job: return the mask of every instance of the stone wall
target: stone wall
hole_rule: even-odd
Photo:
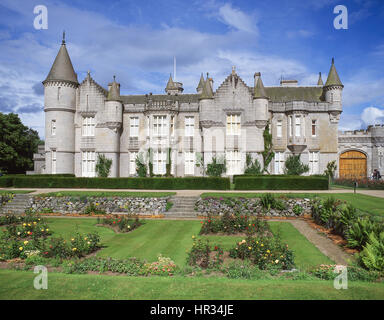
[[[99,210],[103,210],[106,214],[116,213],[152,215],[156,215],[163,214],[166,210],[167,201],[170,197],[153,198],[139,197],[132,198],[122,197],[72,197],[68,196],[62,197],[40,197],[36,196],[31,198],[29,208],[36,212],[50,212],[66,214],[77,213],[85,213],[86,209],[92,204]]]
[[[195,205],[195,210],[199,212],[202,215],[207,216],[208,214],[215,215],[222,215],[225,213],[233,214],[238,213],[244,215],[248,214],[251,215],[278,216],[297,216],[311,213],[311,200],[307,198],[289,199],[284,200],[277,198],[275,199],[282,202],[286,208],[285,210],[273,209],[266,210],[261,206],[259,198],[252,198],[248,199],[244,198],[231,199],[221,198],[220,199],[214,198],[209,198],[203,199],[199,198]],[[299,214],[294,212],[294,206],[299,206],[304,210]]]

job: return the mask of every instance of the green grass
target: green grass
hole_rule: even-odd
[[[72,275],[52,273],[48,273],[48,290],[36,290],[33,286],[33,280],[36,275],[31,271],[27,272],[23,271],[0,270],[0,299],[37,299],[41,300],[48,299],[109,299],[156,300],[163,299],[167,300],[204,299],[230,299],[234,300],[245,299],[271,299],[275,300],[286,299],[298,299],[302,300],[317,299],[339,300],[350,299],[370,299],[382,300],[384,296],[384,283],[372,283],[350,282],[347,290],[336,290],[333,286],[333,282],[317,280],[308,281],[296,280],[247,280],[220,278],[154,277],[143,278],[139,277],[89,275]]]
[[[200,229],[200,225],[199,221],[163,220],[146,220],[144,225],[137,229],[129,233],[123,233],[117,234],[109,228],[95,226],[97,220],[92,218],[81,218],[77,219],[63,218],[48,218],[49,224],[55,235],[62,235],[68,240],[76,229],[81,233],[96,231],[100,234],[102,242],[105,247],[98,254],[98,256],[109,257],[124,259],[130,257],[137,257],[151,262],[156,260],[159,254],[172,258],[175,263],[179,265],[184,265],[186,260],[187,255],[186,250],[189,250],[192,245],[192,235],[197,234]]]
[[[60,191],[58,192],[42,193],[38,196],[50,197],[65,196],[81,196],[104,197],[112,197],[116,196],[121,197],[162,197],[171,196],[176,194],[176,192],[127,192],[117,191],[119,192],[113,191]]]
[[[1,189],[0,191],[0,195],[5,193],[20,194],[26,194],[36,191],[34,190],[7,190]]]
[[[384,216],[384,198],[376,197],[363,194],[355,193],[333,193],[335,194],[327,193],[274,193],[275,196],[283,195],[289,198],[310,198],[319,197],[323,199],[332,197],[338,199],[346,201],[353,206],[358,209],[362,211],[373,215],[377,215]],[[203,198],[212,197],[221,198],[233,198],[237,197],[248,198],[256,198],[260,197],[264,193],[204,193],[200,196]]]
[[[48,218],[50,228],[56,236],[60,235],[69,240],[76,230],[85,233],[96,231],[100,234],[104,247],[98,254],[98,256],[118,258],[122,259],[130,257],[134,257],[145,259],[150,262],[155,261],[160,253],[164,256],[170,257],[179,265],[185,265],[187,255],[186,251],[190,249],[192,244],[192,235],[198,235],[201,225],[199,221],[163,220],[146,220],[144,225],[137,229],[127,234],[116,234],[111,229],[103,227],[95,227],[96,219],[90,218]],[[288,222],[269,222],[272,230],[275,234],[280,230],[282,240],[294,251],[296,264],[299,269],[306,270],[320,264],[330,264],[334,262],[323,254],[296,229]],[[220,245],[225,251],[233,248],[235,244],[243,239],[243,237],[235,236],[198,236],[204,239],[208,239],[212,245]]]

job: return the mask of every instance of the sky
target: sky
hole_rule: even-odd
[[[365,129],[369,124],[384,123],[384,27],[384,0],[238,0],[234,1],[206,0],[142,0],[138,1],[72,0],[63,1],[47,0],[0,0],[0,113],[17,112],[24,124],[38,131],[44,140],[44,90],[41,83],[47,76],[61,44],[63,29],[66,34],[67,48],[80,83],[84,79],[89,69],[94,80],[104,87],[115,77],[121,84],[121,94],[162,94],[173,67],[174,56],[177,62],[176,80],[183,83],[184,93],[195,93],[201,73],[208,74],[214,79],[214,90],[220,85],[235,65],[237,73],[249,86],[253,86],[253,74],[260,71],[265,86],[278,86],[281,78],[298,80],[300,85],[316,85],[319,71],[325,83],[333,56],[343,87],[343,111],[339,125],[339,130]],[[34,29],[34,8],[39,5],[46,6],[48,13],[48,29]],[[341,4],[348,9],[348,29],[336,29],[333,21],[339,14],[334,12],[334,7]]]

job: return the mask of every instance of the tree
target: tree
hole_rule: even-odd
[[[337,169],[336,160],[334,160],[329,162],[328,161],[325,172],[324,170],[324,174],[326,175],[331,179],[333,179],[336,171]]]
[[[263,168],[262,172],[264,173],[265,172],[269,174],[268,167],[274,156],[272,141],[272,135],[269,131],[269,121],[268,121],[263,133],[264,143],[264,150],[265,151],[261,152],[263,159]]]
[[[212,158],[212,163],[209,164],[208,163],[206,172],[208,176],[219,177],[226,171],[226,161],[224,158],[224,157],[217,159],[214,157]]]
[[[300,175],[304,173],[309,171],[309,166],[304,164],[300,161],[300,155],[292,155],[287,158],[285,165],[284,174],[289,175]]]
[[[246,156],[246,167],[244,173],[247,174],[254,175],[258,175],[262,173],[262,170],[261,165],[258,160],[259,159],[252,160],[252,158],[251,154],[247,153]]]
[[[33,170],[33,154],[37,152],[37,148],[41,141],[39,138],[38,132],[22,124],[22,123],[18,115],[14,113],[4,114],[0,112],[0,170],[11,174],[20,173],[24,173],[28,170]]]
[[[135,160],[136,166],[136,171],[139,177],[146,177],[147,173],[147,167],[146,162],[145,160],[142,152],[140,152],[137,156]]]
[[[98,160],[97,158],[96,169],[95,167],[98,176],[101,177],[108,177],[110,172],[110,170],[112,163],[112,159],[110,159],[106,158],[104,154],[98,154]]]
[[[203,175],[204,177],[205,175],[205,170],[204,161],[203,157],[201,153],[196,153],[196,167],[197,167],[201,168]]]

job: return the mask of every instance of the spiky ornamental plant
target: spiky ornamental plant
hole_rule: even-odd
[[[384,271],[384,232],[381,232],[377,238],[373,232],[369,236],[369,240],[368,242],[359,256],[360,262],[363,266],[369,270]]]
[[[251,154],[247,153],[246,156],[246,167],[244,173],[247,174],[258,175],[262,173],[262,171],[260,163],[259,163],[258,159],[256,159],[252,160],[252,158]]]
[[[265,151],[261,152],[263,159],[263,168],[262,173],[267,172],[265,173],[270,174],[268,170],[268,167],[274,156],[272,140],[272,135],[269,130],[269,119],[263,133],[264,143],[264,150]]]
[[[304,164],[300,161],[300,155],[292,155],[287,158],[285,165],[284,174],[289,175],[300,175],[309,171],[309,166]]]
[[[98,157],[95,169],[98,176],[101,177],[108,177],[110,172],[110,170],[112,163],[112,159],[110,159],[106,158],[104,154],[98,154]]]
[[[140,152],[137,156],[135,160],[136,166],[136,171],[139,177],[146,177],[147,175],[147,167],[146,162],[145,160],[142,152]]]

